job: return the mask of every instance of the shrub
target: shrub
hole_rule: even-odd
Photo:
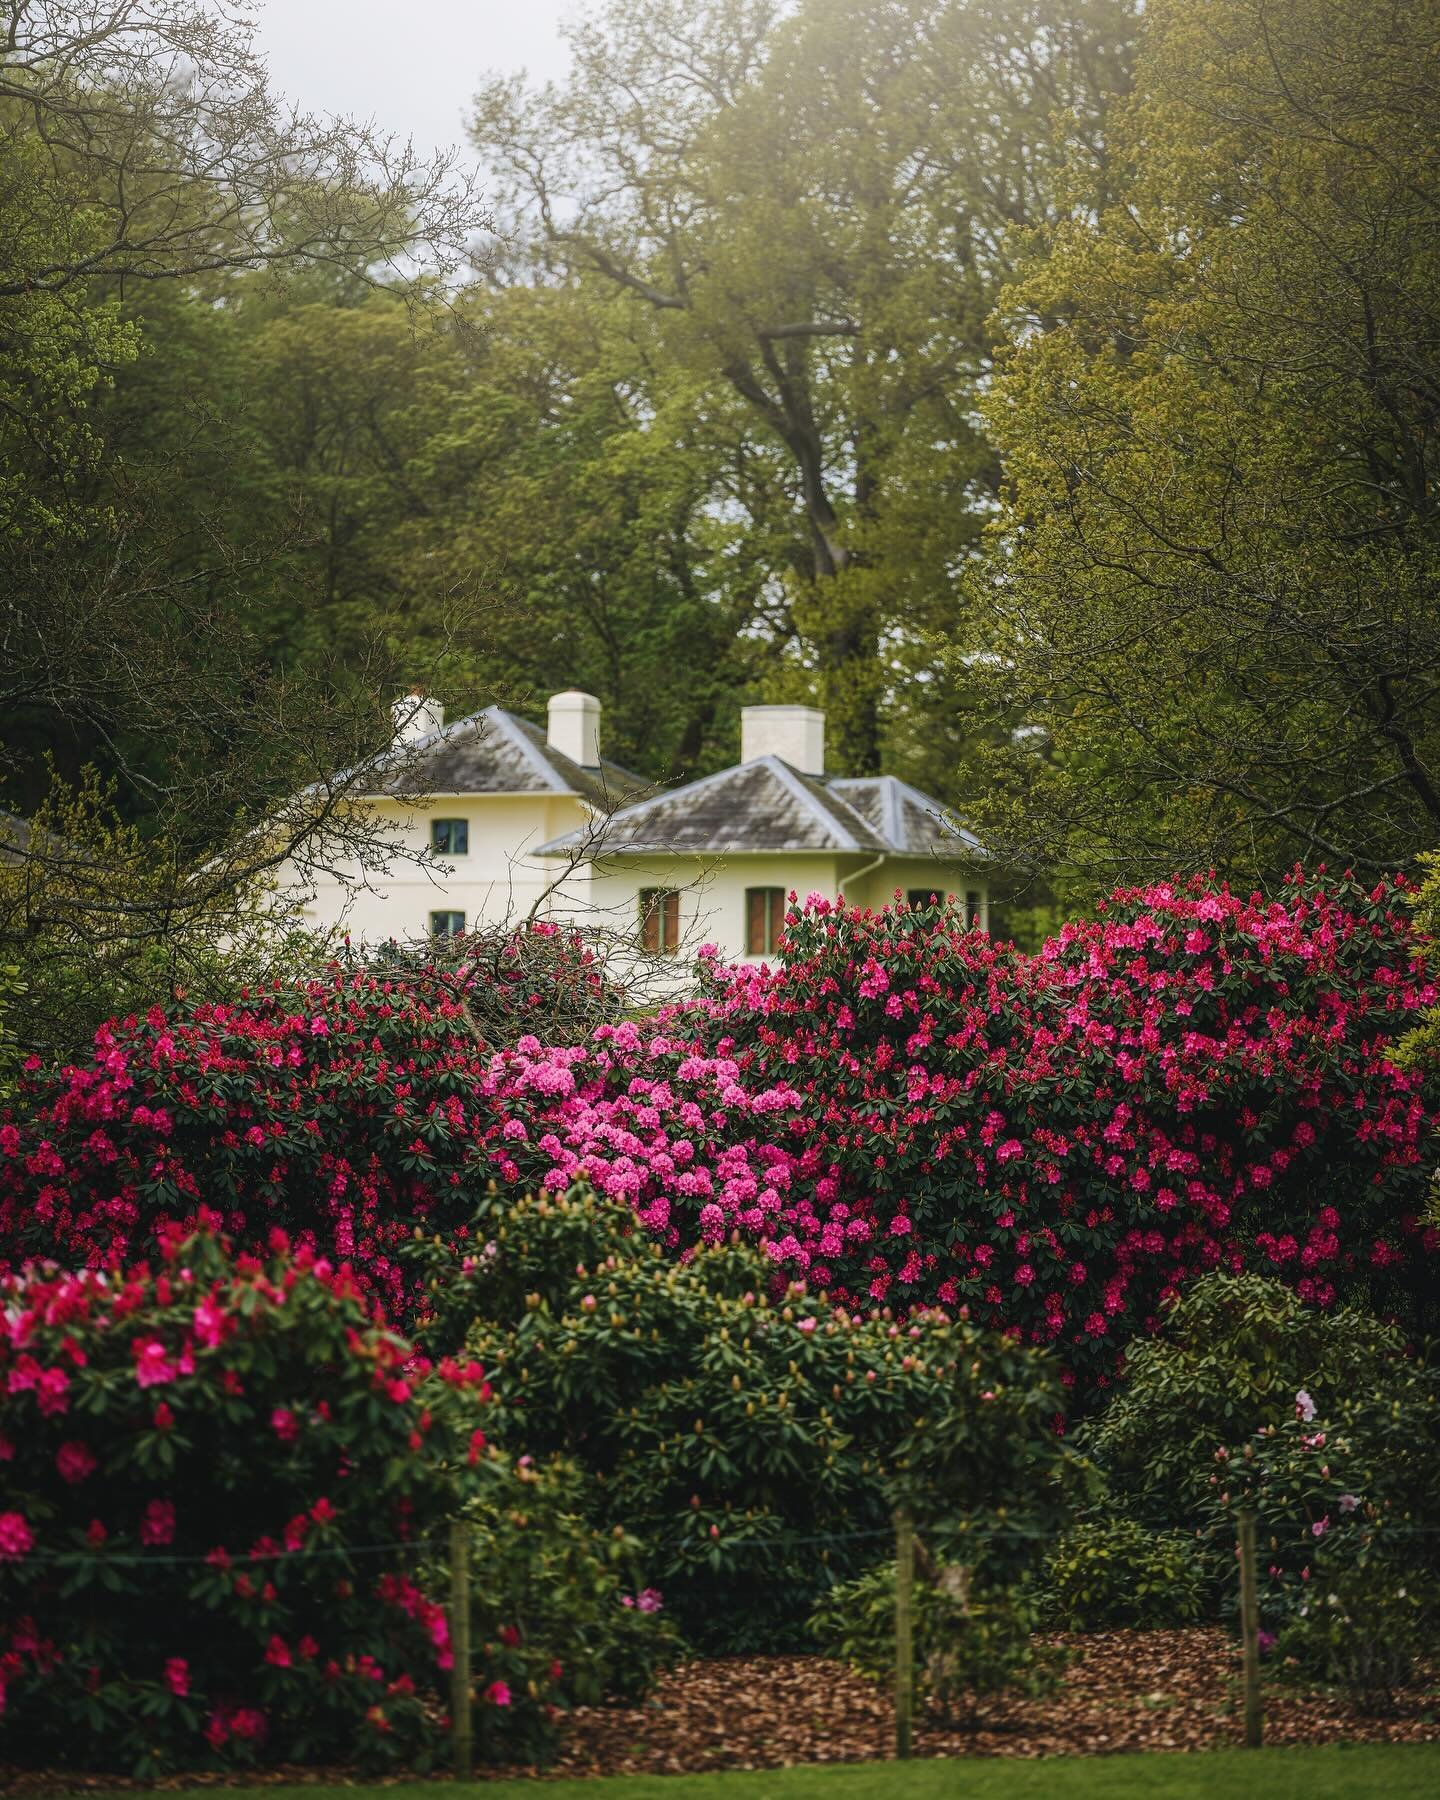
[[[1440,1369],[1419,1357],[1403,1357],[1392,1333],[1390,1359],[1381,1362],[1350,1391],[1295,1391],[1289,1418],[1211,1453],[1206,1502],[1200,1516],[1216,1568],[1232,1578],[1237,1513],[1247,1508],[1257,1513],[1262,1611],[1271,1629],[1317,1605],[1314,1597],[1351,1571],[1366,1572],[1377,1584],[1404,1583],[1433,1564],[1440,1523],[1434,1476],[1440,1464]]]
[[[1420,1225],[1430,1127],[1414,1076],[1395,1069],[1386,1047],[1434,998],[1398,887],[1296,877],[1281,900],[1244,899],[1209,880],[1117,892],[1093,920],[1066,926],[1034,959],[967,932],[947,912],[863,914],[817,902],[790,919],[782,967],[768,974],[719,973],[697,1038],[710,1053],[735,1055],[738,1081],[751,1092],[781,1081],[798,1095],[785,1140],[792,1177],[771,1216],[743,1189],[713,1197],[714,1230],[738,1223],[768,1238],[783,1263],[834,1289],[900,1303],[934,1298],[1063,1349],[1066,1360],[1087,1379],[1109,1372],[1119,1342],[1156,1327],[1165,1302],[1213,1268],[1273,1270],[1319,1307],[1348,1292],[1412,1312],[1434,1298],[1424,1265],[1440,1238]]]
[[[791,915],[780,967],[708,972],[704,999],[646,1023],[602,1023],[580,1044],[547,1046],[531,1035],[488,1055],[466,982],[489,992],[490,970],[339,971],[238,1005],[125,1021],[101,1033],[91,1066],[32,1078],[14,1124],[0,1126],[0,1253],[100,1265],[142,1252],[162,1224],[211,1199],[239,1240],[255,1243],[273,1222],[354,1266],[399,1323],[412,1306],[396,1253],[414,1227],[462,1241],[488,1179],[560,1190],[583,1174],[673,1250],[740,1234],[762,1245],[777,1282],[801,1278],[851,1308],[945,1306],[1059,1351],[1083,1391],[1111,1380],[1124,1341],[1156,1328],[1168,1300],[1209,1270],[1269,1269],[1320,1308],[1348,1294],[1417,1318],[1427,1301],[1426,1260],[1440,1236],[1421,1222],[1430,1126],[1415,1074],[1397,1070],[1387,1048],[1435,1000],[1396,887],[1296,879],[1282,901],[1243,900],[1208,882],[1121,891],[1093,921],[1067,927],[1034,958],[965,930],[945,909],[864,913],[818,901]]]
[[[462,1230],[474,1206],[470,1164],[491,1112],[472,1098],[489,1057],[465,1021],[463,985],[442,970],[430,975],[336,968],[324,979],[264,992],[236,1005],[205,1004],[173,1018],[160,1009],[102,1029],[89,1067],[31,1074],[26,1127],[0,1127],[0,1245],[14,1267],[28,1256],[49,1256],[80,1266],[115,1267],[153,1251],[157,1232],[193,1215],[202,1202],[220,1211],[227,1234],[244,1247],[262,1246],[274,1226],[333,1260],[351,1262],[360,1281],[401,1322],[407,1306],[394,1249],[417,1222],[448,1231]],[[482,1159],[475,1186],[491,1173]]]
[[[1047,1619],[1069,1630],[1090,1630],[1116,1626],[1159,1628],[1194,1623],[1204,1615],[1207,1598],[1207,1573],[1197,1551],[1193,1532],[1149,1531],[1127,1518],[1080,1521],[1064,1533],[1046,1559],[1040,1605]]]
[[[1384,1713],[1393,1709],[1398,1695],[1426,1672],[1440,1622],[1440,1591],[1431,1572],[1383,1561],[1344,1568],[1314,1584],[1307,1599],[1280,1633],[1275,1648],[1278,1658],[1303,1676],[1337,1686],[1364,1712]]]
[[[554,1459],[539,1464],[526,1455],[515,1465],[512,1504],[497,1504],[494,1493],[483,1494],[469,1506],[472,1609],[471,1632],[482,1697],[475,1716],[478,1755],[490,1761],[544,1763],[556,1748],[561,1714],[573,1706],[645,1699],[661,1669],[676,1659],[682,1646],[659,1593],[636,1577],[642,1566],[642,1546],[633,1534],[620,1530],[596,1530],[583,1515],[584,1477],[576,1466]],[[498,1683],[511,1698],[503,1707],[486,1701]]]
[[[431,1584],[438,1532],[462,1489],[503,1484],[503,1467],[483,1453],[491,1399],[479,1367],[414,1368],[408,1344],[369,1324],[349,1276],[306,1254],[231,1258],[213,1233],[166,1243],[164,1262],[111,1277],[34,1269],[3,1284],[9,1330],[0,1341],[0,1448],[6,1499],[0,1510],[0,1655],[9,1735],[34,1759],[99,1761],[149,1776],[166,1767],[335,1756],[422,1763],[435,1754],[449,1630]]]
[[[453,938],[404,943],[389,941],[373,960],[377,974],[446,989],[461,1002],[461,1017],[477,1041],[491,1047],[505,1046],[530,1033],[559,1044],[584,1039],[596,1026],[622,1018],[629,997],[624,987],[616,982],[584,933],[541,920],[488,927]]]
[[[1113,1485],[1145,1522],[1195,1529],[1216,1488],[1216,1452],[1264,1428],[1294,1420],[1296,1391],[1304,1389],[1322,1409],[1345,1395],[1387,1388],[1403,1363],[1401,1340],[1393,1330],[1352,1308],[1328,1312],[1304,1305],[1294,1289],[1273,1278],[1215,1273],[1190,1286],[1167,1311],[1160,1335],[1130,1345],[1124,1381],[1084,1439]]]
[[[477,1225],[476,1248],[462,1258],[442,1242],[418,1239],[408,1250],[424,1289],[476,1316],[468,1353],[485,1364],[516,1430],[537,1454],[565,1453],[592,1472],[588,1512],[598,1526],[621,1525],[642,1542],[646,1578],[666,1594],[688,1639],[733,1651],[797,1643],[813,1596],[869,1559],[891,1534],[890,1507],[902,1495],[934,1526],[937,1544],[977,1545],[966,1558],[1001,1578],[1023,1563],[1062,1513],[1073,1461],[1056,1430],[1063,1390],[1048,1358],[967,1324],[927,1315],[906,1324],[839,1311],[822,1296],[796,1288],[772,1301],[766,1290],[770,1263],[751,1245],[717,1244],[679,1261],[637,1229],[630,1208],[579,1189],[559,1198],[494,1199]]]
[[[944,1719],[962,1715],[973,1724],[987,1695],[1003,1691],[1041,1693],[1054,1683],[1059,1655],[1036,1641],[1034,1604],[1023,1587],[966,1586],[962,1589],[921,1574],[913,1584],[913,1621],[916,1694]],[[892,1562],[874,1567],[831,1590],[811,1613],[809,1628],[823,1654],[836,1657],[872,1679],[894,1683],[896,1568]]]

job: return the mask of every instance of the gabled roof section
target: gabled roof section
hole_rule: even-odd
[[[393,753],[394,773],[386,777],[382,769],[370,793],[400,796],[483,794],[574,794],[600,809],[610,809],[645,788],[645,781],[604,758],[597,769],[584,768],[548,745],[542,729],[496,705],[448,724]]]
[[[597,854],[663,853],[712,855],[770,851],[883,853],[888,847],[859,812],[821,782],[797,771],[777,756],[763,756],[621,809],[610,819],[596,845]],[[537,854],[563,855],[575,847],[584,834],[575,831],[541,847]]]
[[[835,778],[828,783],[831,792],[838,794],[899,854],[961,858],[984,857],[988,854],[973,833],[949,822],[942,803],[894,776]]]

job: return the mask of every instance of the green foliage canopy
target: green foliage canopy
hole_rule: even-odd
[[[1000,758],[983,820],[993,842],[1040,866],[1068,866],[1085,887],[1125,874],[1219,865],[1241,880],[1270,880],[1297,859],[1327,858],[1369,874],[1408,865],[1440,836],[1440,548],[1435,500],[1440,411],[1440,81],[1440,11],[1379,0],[1161,0],[1147,8],[1133,96],[1113,112],[1102,185],[1087,145],[1073,160],[1069,212],[1034,247],[997,313],[1008,346],[985,410],[1006,465],[1005,507],[976,599],[989,620],[995,692],[1039,731]]]

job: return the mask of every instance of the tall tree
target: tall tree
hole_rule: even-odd
[[[498,171],[501,211],[568,278],[610,285],[653,315],[657,345],[673,383],[691,387],[697,412],[739,406],[754,438],[765,443],[791,523],[781,578],[800,676],[813,682],[827,707],[838,767],[860,773],[879,766],[888,692],[897,672],[927,672],[929,634],[953,618],[953,586],[991,507],[999,469],[975,413],[990,372],[988,314],[1019,229],[1045,216],[1063,134],[1094,140],[1124,72],[1132,9],[1122,0],[976,0],[809,0],[796,7],[761,0],[612,0],[600,19],[573,32],[574,71],[567,86],[530,93],[519,81],[491,80],[478,96],[474,140]]]
[[[786,629],[784,595],[770,573],[788,540],[788,519],[773,516],[773,456],[749,438],[737,404],[697,407],[694,383],[663,362],[652,317],[601,287],[523,282],[478,289],[465,303],[469,386],[436,450],[427,490],[450,495],[414,534],[412,552],[450,581],[484,568],[502,600],[489,614],[484,661],[469,670],[473,689],[523,707],[568,684],[590,688],[604,701],[606,753],[654,779],[688,775],[733,760],[737,708],[766,644]]]
[[[1074,167],[1074,205],[1001,302],[1010,347],[987,412],[1007,462],[1007,494],[979,610],[993,621],[990,668],[1002,696],[1035,729],[1000,762],[984,822],[993,840],[1098,887],[1121,875],[1217,864],[1242,880],[1269,879],[1298,858],[1330,860],[1373,875],[1440,841],[1440,269],[1440,8],[1431,0],[1157,0],[1147,7],[1134,97],[1114,124],[1109,181],[1123,201],[1097,205],[1085,165]]]
[[[406,253],[453,265],[483,217],[468,182],[451,163],[426,164],[363,128],[297,113],[269,93],[246,11],[223,0],[77,0],[65,5],[0,5],[0,799],[34,819],[0,829],[0,960],[25,964],[25,1031],[53,1048],[63,1035],[46,971],[85,958],[90,1016],[137,965],[170,966],[242,923],[255,888],[286,855],[327,862],[341,845],[373,855],[373,827],[357,798],[365,762],[389,736],[386,688],[396,668],[384,631],[372,629],[354,655],[279,659],[256,637],[249,601],[283,573],[284,533],[245,534],[225,492],[240,462],[222,409],[186,410],[179,374],[166,399],[173,432],[134,434],[124,455],[105,436],[122,419],[114,384],[157,344],[149,322],[186,316],[185,351],[225,343],[227,285],[322,267],[369,285]]]

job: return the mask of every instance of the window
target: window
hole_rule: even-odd
[[[430,924],[430,934],[432,938],[441,938],[462,936],[465,930],[465,914],[460,911],[432,911],[429,916]]]
[[[645,951],[656,954],[672,955],[679,949],[679,891],[658,889],[641,889],[639,897],[640,944]]]
[[[785,889],[778,887],[746,889],[746,949],[748,955],[768,955],[777,953],[786,910]]]
[[[431,823],[431,851],[441,855],[468,855],[468,823],[467,819],[445,818],[434,818]]]
[[[968,889],[965,894],[965,908],[966,922],[971,929],[981,929],[983,918],[983,903],[981,891]]]
[[[926,909],[934,902],[949,898],[939,894],[938,890],[932,888],[908,890],[906,896],[907,905],[912,909]]]

